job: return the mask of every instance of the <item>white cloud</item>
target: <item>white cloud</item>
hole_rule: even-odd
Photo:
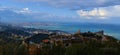
[[[24,9],[20,10],[20,12],[28,12],[26,13],[30,12],[29,8],[22,8]]]
[[[106,10],[102,9],[100,9],[94,8],[94,9],[89,11],[79,10],[77,11],[78,15],[85,17],[106,17],[107,13]]]
[[[29,11],[29,8],[23,8],[24,11]]]
[[[80,17],[82,17],[89,18],[87,17],[91,18],[95,17],[101,19],[105,19],[109,17],[109,18],[112,17],[120,17],[120,5],[114,5],[116,6],[103,7],[95,8],[91,10],[86,11],[84,10],[77,10],[77,12]]]

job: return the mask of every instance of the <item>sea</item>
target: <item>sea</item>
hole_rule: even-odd
[[[101,23],[103,24],[99,23],[85,23],[71,22],[61,22],[63,23],[57,22],[59,23],[55,22],[57,23],[49,23],[48,25],[44,25],[30,26],[23,26],[26,27],[34,28],[41,29],[54,30],[59,30],[64,31],[69,33],[73,33],[72,34],[77,32],[79,30],[82,32],[89,32],[87,31],[95,32],[99,31],[104,30],[106,36],[107,35],[114,36],[116,38],[120,40],[120,25],[116,24],[109,24]],[[43,22],[43,24],[44,24],[44,23]]]

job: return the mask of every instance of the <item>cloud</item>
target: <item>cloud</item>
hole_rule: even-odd
[[[0,15],[1,17],[10,19],[14,18],[18,19],[16,18],[25,18],[27,17],[22,14],[16,12],[16,10],[8,8],[0,8]]]
[[[58,15],[49,13],[39,12],[30,11],[30,9],[28,8],[18,9],[4,8],[0,8],[0,17],[2,17],[2,21],[7,22],[23,22],[36,21],[61,21],[65,20],[63,21],[70,20],[73,18],[76,18],[72,16],[70,16]],[[28,12],[29,11],[31,12]]]
[[[42,4],[49,6],[57,7],[61,7],[73,9],[80,9],[83,8],[81,9],[85,8],[83,9],[94,7],[103,7],[115,5],[119,5],[120,4],[120,0],[21,0],[23,2],[34,2],[41,5]],[[19,1],[21,1],[19,0],[17,0]]]
[[[116,6],[103,7],[101,7],[95,8],[91,10],[86,10],[88,11],[84,10],[77,10],[77,14],[81,17],[84,17],[90,19],[90,18],[94,18],[105,19],[113,17],[120,17],[120,5],[114,5]]]
[[[79,10],[77,11],[78,15],[82,16],[83,17],[102,17],[100,18],[105,17],[107,16],[107,11],[103,9],[98,8],[94,8],[94,9],[89,11]]]
[[[20,12],[25,12],[29,13],[30,12],[29,8],[22,8],[24,9],[20,10]]]

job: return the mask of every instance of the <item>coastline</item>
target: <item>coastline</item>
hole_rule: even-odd
[[[22,27],[31,28],[41,29],[50,30],[57,30],[64,31],[69,33],[73,33],[72,34],[76,32],[77,30],[81,30],[81,32],[85,32],[90,31],[94,32],[102,30],[104,30],[106,35],[110,35],[116,37],[114,38],[120,39],[120,34],[119,36],[120,30],[119,28],[120,26],[116,26],[112,25],[114,26],[110,25],[106,25],[96,24],[93,25],[89,24],[82,24],[84,23],[80,24],[79,23],[75,24],[71,24],[65,23],[66,24],[61,23],[63,24],[59,23],[54,25],[50,25],[44,26],[46,25],[34,26],[24,26]]]

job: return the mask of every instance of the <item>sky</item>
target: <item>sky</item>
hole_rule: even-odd
[[[0,13],[1,21],[4,22],[40,22],[44,21],[49,22],[47,21],[52,22],[86,22],[101,23],[120,24],[120,0],[1,0],[0,3]]]

